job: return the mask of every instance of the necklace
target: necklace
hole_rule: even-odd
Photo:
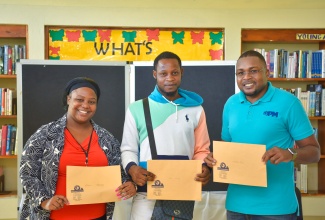
[[[93,130],[92,131],[90,136],[90,140],[89,141],[87,150],[84,149],[75,138],[69,130],[70,129],[66,128],[67,130],[71,135],[80,147],[84,153],[86,157],[85,161],[85,165],[88,166],[88,156],[90,148],[92,138]]]

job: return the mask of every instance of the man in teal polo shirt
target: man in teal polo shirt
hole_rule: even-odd
[[[228,99],[224,107],[221,137],[223,141],[232,142],[266,145],[266,151],[261,160],[265,162],[267,166],[267,187],[248,186],[244,185],[230,184],[228,189],[226,201],[227,217],[228,220],[262,220],[266,219],[279,220],[291,220],[297,218],[298,201],[295,193],[294,176],[294,161],[305,164],[318,162],[320,158],[320,150],[319,145],[313,134],[313,129],[306,113],[299,99],[287,92],[274,87],[268,82],[269,70],[267,69],[265,59],[261,54],[255,51],[247,51],[239,57],[236,66],[236,73],[237,85],[241,91]],[[204,161],[212,168],[216,163],[211,154]],[[294,149],[294,142],[300,148]]]

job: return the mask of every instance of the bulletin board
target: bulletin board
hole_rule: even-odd
[[[170,51],[179,55],[182,60],[193,61],[201,61],[224,60],[224,29],[201,29],[177,28],[173,29],[153,28],[125,28],[103,27],[89,27],[53,26],[45,26],[45,58],[52,60],[92,60],[115,61],[151,61],[159,54],[164,51]]]
[[[104,62],[82,61],[63,61],[41,60],[22,60],[18,65],[17,85],[18,111],[18,127],[20,135],[22,135],[22,147],[26,143],[27,139],[41,126],[62,117],[66,112],[63,108],[62,97],[67,82],[76,77],[88,77],[94,79],[100,87],[101,93],[96,112],[93,118],[95,123],[105,128],[110,132],[121,142],[123,130],[125,111],[129,103],[129,87],[128,82],[129,77],[127,69],[128,67],[125,62]]]

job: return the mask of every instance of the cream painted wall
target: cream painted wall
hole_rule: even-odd
[[[265,1],[263,6],[262,1],[253,1],[230,0],[228,5],[223,1],[219,0],[220,8],[216,0],[202,0],[202,5],[197,4],[201,1],[195,0],[178,0],[178,4],[174,4],[175,0],[165,0],[163,5],[158,1],[133,1],[125,0],[126,4],[123,8],[121,3],[117,4],[110,0],[104,1],[97,0],[89,1],[79,1],[75,0],[67,1],[38,1],[32,0],[27,3],[23,0],[13,0],[8,3],[8,1],[0,1],[1,14],[0,23],[7,24],[27,24],[29,31],[29,59],[44,59],[44,25],[53,25],[92,26],[127,27],[166,27],[221,28],[225,28],[225,59],[230,60],[235,60],[239,56],[241,49],[241,28],[325,28],[324,20],[325,18],[325,12],[324,1],[314,0],[307,1],[314,7],[311,9],[302,9],[304,5],[300,8],[293,4],[293,9],[281,9],[281,5],[270,5],[273,9],[264,9],[270,1]],[[279,3],[282,1],[276,0],[275,3]],[[183,2],[184,7],[179,6]],[[260,4],[251,4],[255,2]],[[245,9],[237,9],[241,7]]]

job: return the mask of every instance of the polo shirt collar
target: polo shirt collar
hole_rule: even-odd
[[[267,102],[271,101],[272,98],[275,92],[275,87],[273,87],[272,83],[268,81],[267,84],[268,82],[268,88],[265,94],[258,100],[254,103],[252,104],[257,104],[259,102]],[[248,102],[245,95],[241,90],[239,94],[239,99],[240,103]]]

